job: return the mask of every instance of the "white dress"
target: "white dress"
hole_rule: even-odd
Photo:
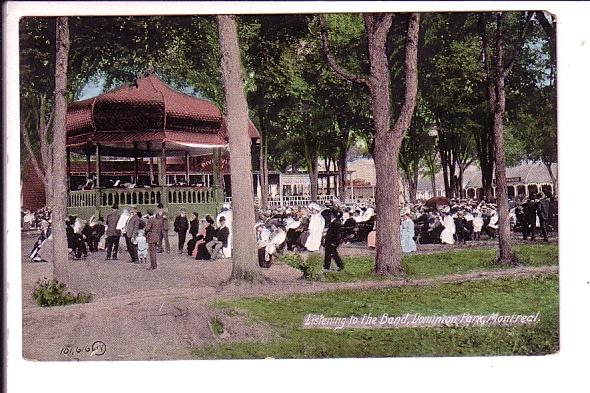
[[[325,221],[323,217],[319,212],[315,214],[311,215],[308,228],[309,232],[309,236],[306,241],[305,246],[308,251],[317,251],[320,249],[323,232],[325,225]]]
[[[454,244],[454,240],[453,236],[455,233],[455,226],[454,221],[451,215],[447,215],[442,222],[442,225],[446,228],[441,232],[440,239],[441,237],[441,242],[445,244]]]
[[[125,231],[125,228],[128,220],[130,216],[128,210],[124,210],[117,223],[116,228],[116,229],[121,231],[122,235]]]
[[[498,224],[498,218],[497,214],[493,214],[490,218],[490,222],[489,222],[488,226],[494,229],[497,229],[498,227],[497,222]]]
[[[483,223],[483,218],[479,215],[477,215],[473,220],[474,232],[481,232],[484,222]]]

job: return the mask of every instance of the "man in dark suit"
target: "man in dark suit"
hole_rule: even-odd
[[[137,236],[141,219],[137,215],[135,206],[129,206],[129,212],[130,216],[126,224],[125,231],[125,237],[128,251],[131,258],[131,263],[138,263],[137,245],[135,244],[135,240]]]
[[[186,235],[189,228],[189,224],[188,220],[186,216],[186,211],[184,208],[180,208],[180,214],[175,218],[174,225],[174,231],[178,233],[178,253],[182,255],[186,237]]]
[[[550,204],[549,199],[542,194],[540,192],[537,196],[539,200],[537,205],[536,213],[539,218],[540,229],[543,236],[545,242],[548,242],[547,227],[547,222],[549,218],[549,210]]]
[[[523,238],[525,241],[530,234],[531,240],[535,239],[536,217],[537,204],[535,200],[533,195],[525,204],[523,207],[524,216],[525,220],[523,228]]]
[[[112,206],[112,212],[107,215],[106,220],[106,251],[107,249],[106,261],[111,259],[116,260],[118,251],[120,235],[121,235],[120,231],[116,227],[120,217],[118,210],[118,205],[116,204]]]
[[[163,232],[162,221],[160,218],[153,214],[153,210],[150,208],[148,208],[147,213],[149,217],[145,227],[146,238],[148,245],[148,251],[150,259],[150,267],[147,268],[147,270],[153,270],[157,268],[157,262],[158,244],[160,241]]]
[[[226,220],[224,216],[221,216],[219,219],[220,227],[216,230],[214,238],[205,245],[210,254],[212,259],[216,259],[220,250],[224,247],[227,247],[229,234],[229,228],[225,224]]]
[[[103,219],[99,217],[97,223],[93,226],[91,231],[92,241],[92,247],[91,251],[97,252],[98,250],[98,245],[100,241],[100,240],[105,233],[105,228],[104,224]]]
[[[327,232],[324,239],[324,247],[325,253],[323,267],[323,272],[329,272],[331,264],[332,258],[336,263],[337,267],[337,271],[343,270],[344,266],[341,258],[338,253],[337,248],[340,243],[341,237],[341,213],[339,212],[335,214],[336,218],[329,224]]]

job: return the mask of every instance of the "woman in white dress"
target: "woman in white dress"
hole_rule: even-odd
[[[446,213],[446,214],[442,222],[444,229],[441,233],[440,237],[442,244],[450,244],[450,245],[454,244],[454,240],[455,228],[454,219],[450,213]]]
[[[315,203],[309,204],[309,208],[312,213],[309,220],[309,225],[308,227],[309,235],[305,243],[305,248],[309,251],[315,252],[320,249],[325,223],[324,217],[321,214],[321,207]]]
[[[484,224],[483,218],[480,212],[477,212],[473,219],[474,240],[480,240],[480,236],[482,228]]]
[[[413,238],[415,234],[414,223],[410,216],[410,209],[406,208],[401,211],[402,216],[401,221],[400,228],[400,232],[402,251],[403,253],[416,252],[417,248],[416,244]]]

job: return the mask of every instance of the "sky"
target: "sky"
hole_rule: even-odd
[[[99,78],[95,81],[90,81],[86,83],[82,90],[80,95],[79,100],[82,100],[94,97],[102,93],[103,92],[104,82],[105,82],[103,78]]]

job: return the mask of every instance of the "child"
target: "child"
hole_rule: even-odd
[[[138,253],[138,258],[140,263],[145,263],[147,262],[148,250],[148,245],[144,229],[140,229],[136,238],[136,241]]]
[[[473,220],[473,224],[474,240],[480,241],[480,234],[484,223],[483,220],[481,213],[477,212]]]

